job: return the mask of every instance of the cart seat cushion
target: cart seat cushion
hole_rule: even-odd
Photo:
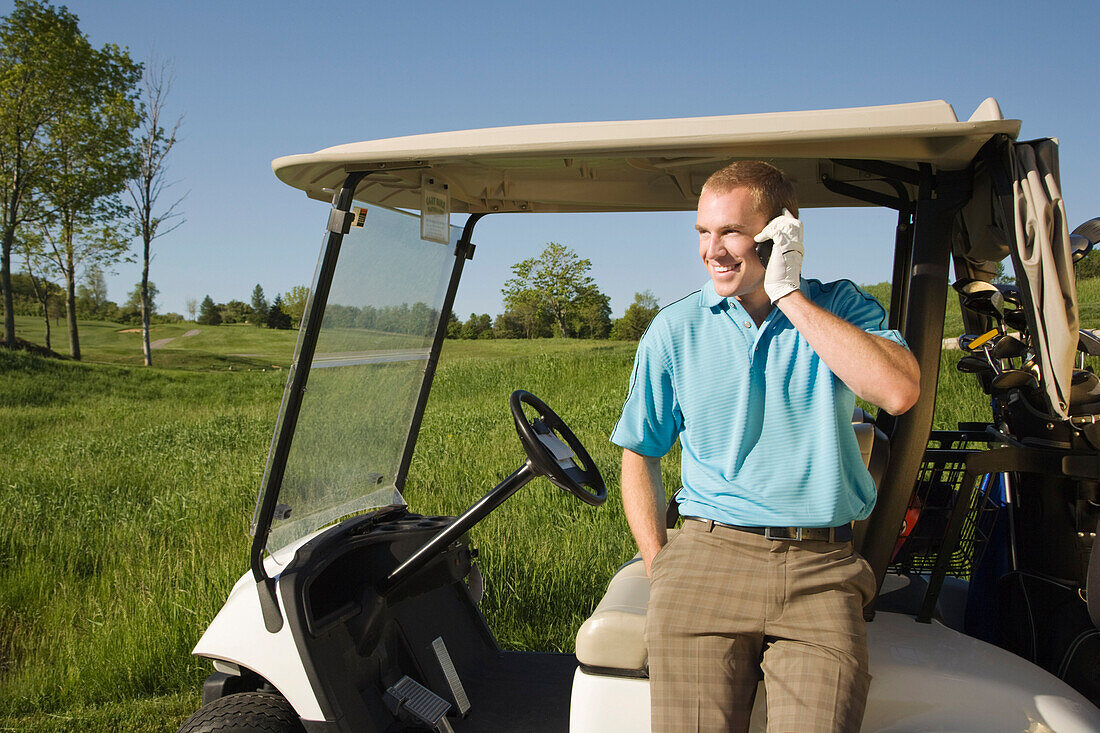
[[[639,554],[619,569],[611,580],[604,596],[592,614],[582,625],[576,637],[576,655],[580,664],[588,668],[595,668],[635,676],[646,675],[648,655],[644,637],[644,631],[649,595],[649,580]],[[868,467],[877,486],[881,480],[888,450],[886,436],[858,409],[853,424],[864,462]],[[678,530],[669,529],[670,540]]]
[[[648,657],[644,636],[644,631],[649,595],[649,579],[639,554],[618,570],[611,580],[606,593],[589,619],[583,623],[576,637],[576,655],[580,664],[589,667],[637,673],[645,671]],[[669,529],[669,539],[679,530]]]

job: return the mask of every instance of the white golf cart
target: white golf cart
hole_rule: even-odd
[[[465,533],[524,484],[540,475],[596,507],[607,497],[599,471],[563,421],[528,392],[513,393],[511,409],[528,461],[458,518],[414,514],[401,498],[446,328],[477,221],[495,212],[621,212],[693,210],[705,176],[732,159],[765,158],[791,175],[803,208],[876,205],[898,211],[889,326],[901,330],[921,366],[921,402],[901,417],[856,415],[853,425],[880,492],[875,513],[857,529],[856,545],[877,572],[881,591],[867,614],[873,679],[863,731],[1100,731],[1100,632],[1085,599],[1100,493],[1096,376],[1073,367],[1079,344],[1071,242],[1086,251],[1096,232],[1070,238],[1059,194],[1055,142],[1016,143],[1019,121],[1005,120],[991,98],[963,123],[943,101],[869,108],[670,120],[543,125],[423,135],[347,145],[274,161],[279,179],[332,206],[255,513],[250,571],[238,583],[193,652],[214,661],[200,708],[181,731],[642,731],[649,730],[649,698],[643,626],[649,584],[640,563],[627,559],[577,638],[575,655],[501,651],[478,608],[481,578]],[[931,432],[950,262],[954,261],[967,330],[965,366],[991,396],[991,421]],[[996,262],[1011,256],[1019,287],[1001,290],[988,283]],[[759,694],[752,729],[763,730],[767,701]],[[450,212],[468,214],[461,229],[449,225]]]

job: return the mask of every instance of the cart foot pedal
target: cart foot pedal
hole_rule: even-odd
[[[450,707],[448,702],[408,676],[404,676],[386,691],[385,700],[388,706],[395,715],[402,718],[411,718],[417,722],[431,726],[440,733],[454,733],[445,716]]]
[[[431,644],[443,671],[447,683],[450,688],[452,695],[460,715],[465,716],[470,709],[471,705],[451,657],[442,637],[437,637]]]

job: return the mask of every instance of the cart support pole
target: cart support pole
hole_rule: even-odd
[[[970,195],[971,171],[939,171],[933,180],[931,170],[922,166],[921,194],[915,205],[914,242],[911,266],[906,274],[909,280],[903,334],[920,367],[920,388],[922,397],[914,407],[897,418],[890,436],[891,454],[875,508],[870,518],[859,550],[872,566],[879,588],[882,583],[904,518],[932,425],[942,342],[942,326],[945,313],[952,225],[957,212]],[[865,618],[873,619],[874,601],[865,610]]]
[[[276,582],[265,573],[263,555],[274,514],[289,451],[327,301],[328,294],[344,234],[348,231],[351,219],[350,209],[356,186],[368,173],[353,172],[349,174],[333,201],[322,257],[300,330],[297,360],[291,367],[281,413],[273,442],[261,500],[254,517],[250,564],[255,581],[266,628],[269,633],[276,633],[282,628],[283,620],[276,596]]]
[[[482,213],[473,213],[466,221],[460,238],[455,247],[455,260],[427,363],[425,374],[414,411],[412,422],[395,477],[395,487],[401,492],[404,488],[434,377],[443,343],[446,336],[449,317],[453,310],[453,305],[461,277],[465,261],[472,258],[474,247],[472,243],[472,233],[477,222],[488,214]]]

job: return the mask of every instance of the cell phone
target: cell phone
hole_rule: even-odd
[[[756,252],[763,266],[766,268],[772,252],[773,240],[769,239],[756,244]]]

